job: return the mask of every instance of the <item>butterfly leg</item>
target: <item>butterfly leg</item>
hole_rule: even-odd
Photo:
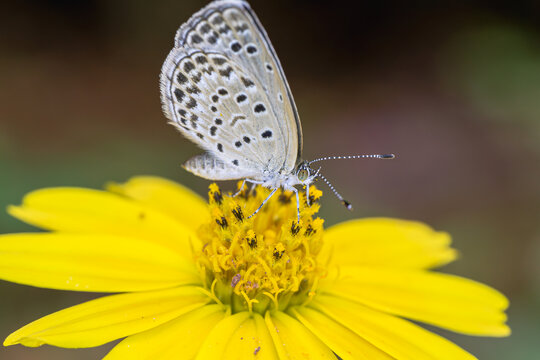
[[[255,186],[264,182],[260,181],[249,179],[244,179],[241,185],[239,190],[230,197],[235,197],[240,194],[240,193],[243,189],[247,181],[248,182],[252,184],[252,187],[250,191],[252,191]]]
[[[298,224],[300,221],[300,206],[299,195],[298,190],[294,187],[289,188],[294,192],[295,192],[297,205],[297,218]]]
[[[235,197],[240,194],[244,187],[247,180],[248,179],[244,179],[238,191],[231,196],[231,197]]]
[[[255,212],[251,214],[248,218],[248,219],[252,217],[257,213],[259,212],[259,211],[264,205],[274,194],[277,190],[279,188],[274,188],[270,194],[265,198],[261,204],[255,211]]]
[[[245,180],[250,183],[251,183],[251,187],[249,191],[249,194],[254,194],[255,188],[259,185],[264,183],[263,181],[259,181],[248,179]]]

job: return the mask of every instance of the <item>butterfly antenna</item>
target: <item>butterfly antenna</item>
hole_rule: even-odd
[[[383,159],[394,159],[396,156],[393,154],[372,154],[368,155],[360,155],[338,156],[332,156],[319,158],[309,161],[308,164],[310,164],[315,162],[327,160],[348,159],[370,158]]]
[[[348,210],[351,211],[353,210],[352,205],[341,196],[334,187],[322,174],[318,173],[318,177],[320,177],[329,187],[335,195]]]

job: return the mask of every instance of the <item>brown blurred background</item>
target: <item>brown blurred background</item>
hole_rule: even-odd
[[[504,292],[512,300],[509,314],[513,335],[505,339],[472,338],[440,331],[482,359],[531,359],[540,357],[540,225],[540,186],[540,7],[538,1],[394,1],[364,2],[253,0],[251,4],[268,31],[288,77],[304,126],[305,159],[328,155],[396,152],[397,161],[364,160],[323,163],[323,172],[356,209],[349,214],[327,190],[321,213],[328,225],[356,217],[388,216],[419,220],[451,233],[462,258],[443,270],[482,281]],[[204,195],[209,182],[187,173],[178,165],[200,151],[168,125],[160,109],[158,79],[161,65],[172,45],[175,29],[207,1],[113,1],[23,0],[3,3],[0,24],[0,207],[19,202],[25,193],[40,187],[67,185],[101,188],[109,180],[123,181],[136,174],[162,175],[187,185]],[[98,296],[40,289],[0,282],[0,338],[40,316]],[[34,350],[18,346],[0,349],[0,359],[98,359],[112,347],[112,343],[93,350],[65,350],[45,346]],[[1,211],[0,232],[34,231]]]

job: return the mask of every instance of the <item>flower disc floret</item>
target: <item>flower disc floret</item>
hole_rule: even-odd
[[[307,205],[306,196],[301,194],[300,222],[297,218],[296,199],[293,192],[279,190],[262,208],[254,217],[249,217],[261,204],[269,194],[269,189],[258,187],[252,190],[244,190],[234,197],[223,194],[216,184],[211,184],[209,194],[211,221],[201,226],[198,232],[201,250],[194,253],[195,260],[204,282],[213,296],[218,301],[231,306],[233,312],[248,310],[262,313],[270,308],[285,309],[292,304],[299,304],[308,301],[313,295],[319,279],[326,273],[325,267],[316,260],[322,246],[323,220],[314,216],[319,210],[318,200],[323,193],[313,187],[310,193],[310,206]]]

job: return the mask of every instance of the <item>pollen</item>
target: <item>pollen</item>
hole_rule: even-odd
[[[298,223],[295,196],[291,191],[279,190],[261,209],[255,216],[248,218],[262,203],[271,191],[263,187],[242,190],[237,196],[222,193],[216,183],[209,186],[209,203],[211,218],[210,222],[201,226],[198,231],[198,239],[202,242],[194,254],[195,260],[205,286],[216,302],[230,305],[233,313],[248,310],[262,313],[269,309],[285,310],[288,306],[307,302],[315,295],[318,281],[326,272],[325,265],[318,262],[317,257],[323,245],[323,220],[315,216],[319,209],[318,201],[323,193],[314,187],[310,188],[310,206],[308,206],[304,192],[300,195],[300,219]]]

